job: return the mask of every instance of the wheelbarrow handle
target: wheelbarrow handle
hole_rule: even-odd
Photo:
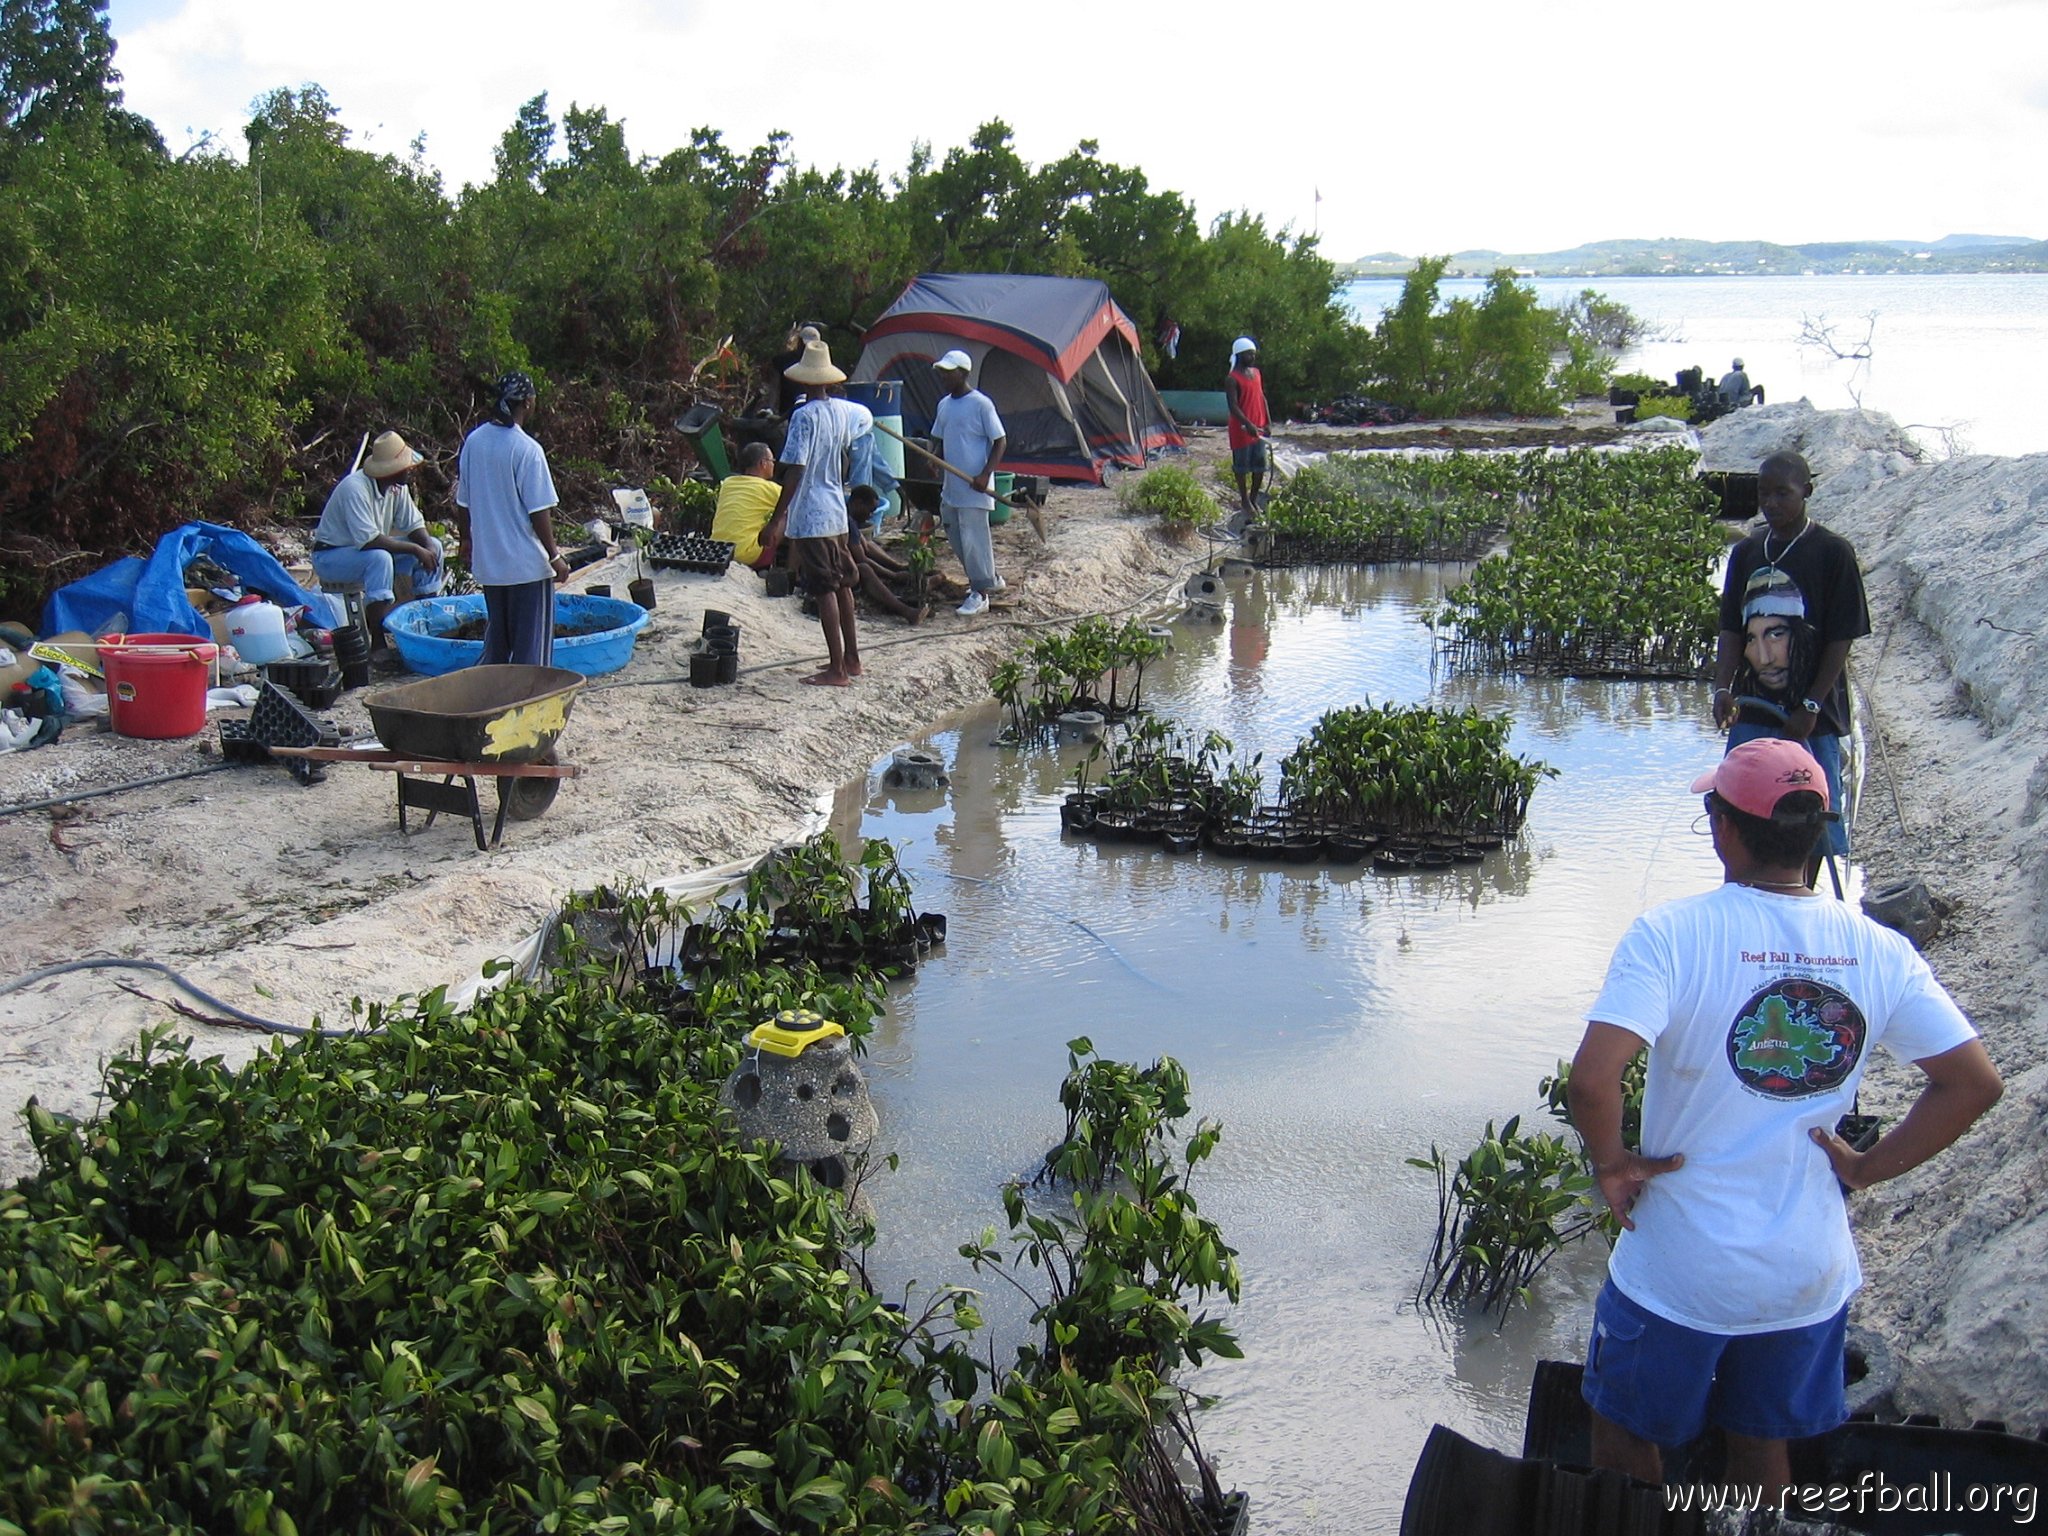
[[[876,420],[873,424],[875,428],[954,475],[971,484],[976,477],[948,462],[937,454]],[[1014,507],[1018,504],[1011,498],[990,492],[994,499],[1004,505]]]

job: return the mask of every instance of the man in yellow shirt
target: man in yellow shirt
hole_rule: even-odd
[[[752,442],[740,449],[737,471],[721,482],[710,535],[713,541],[733,543],[735,560],[757,570],[772,564],[773,550],[765,551],[759,537],[778,504],[779,486],[774,477],[774,452],[764,443]]]

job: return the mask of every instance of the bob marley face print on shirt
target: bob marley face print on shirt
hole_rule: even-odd
[[[1862,1056],[1868,1025],[1855,1003],[1839,990],[1807,977],[1784,977],[1753,995],[1738,1013],[1727,1038],[1727,1058],[1738,1081],[1750,1092],[1777,1100],[1796,1100],[1831,1092],[1847,1078]]]

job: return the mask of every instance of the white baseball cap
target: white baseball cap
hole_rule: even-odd
[[[933,364],[934,371],[954,371],[967,372],[972,370],[972,360],[964,350],[955,349],[948,352]]]

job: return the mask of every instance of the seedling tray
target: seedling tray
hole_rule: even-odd
[[[731,563],[735,547],[733,543],[684,534],[661,534],[648,547],[648,557],[654,568],[702,574],[722,575]]]

